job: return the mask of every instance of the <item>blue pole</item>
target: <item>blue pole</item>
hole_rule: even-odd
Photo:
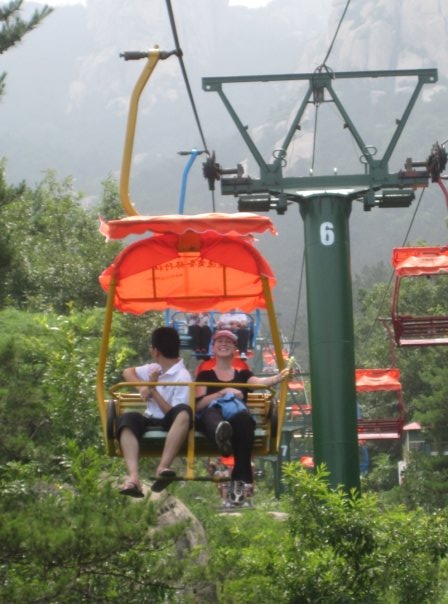
[[[191,152],[180,152],[184,154],[188,153],[190,156],[188,161],[184,169],[182,177],[180,194],[179,201],[179,209],[178,213],[183,215],[184,211],[185,201],[187,181],[189,172],[196,158],[203,151],[199,151],[196,149],[192,149]]]

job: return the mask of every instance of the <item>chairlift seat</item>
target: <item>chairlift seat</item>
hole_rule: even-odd
[[[358,440],[396,440],[400,439],[404,423],[404,418],[390,418],[388,419],[358,419]]]
[[[256,423],[255,436],[253,451],[254,455],[266,455],[272,451],[272,440],[275,436],[275,405],[272,392],[253,391],[248,393],[247,406]],[[108,401],[107,410],[107,445],[108,453],[113,456],[118,456],[122,455],[116,435],[116,423],[119,416],[126,412],[132,411],[143,413],[146,408],[146,404],[138,393],[128,392],[114,392],[114,398]],[[149,457],[159,457],[163,449],[167,433],[157,427],[151,427],[143,436],[140,443],[140,454]],[[202,433],[196,430],[194,432],[195,444],[195,455],[200,456],[216,456],[220,454],[216,445]],[[181,454],[187,455],[187,442],[181,450]]]
[[[400,347],[448,345],[448,314],[421,316],[416,316],[408,313],[403,315],[399,309],[400,287],[402,279],[412,277],[428,277],[432,275],[448,274],[448,246],[440,247],[417,247],[397,248],[393,250],[392,262],[395,272],[394,288],[392,297],[391,314],[392,323],[396,345]]]

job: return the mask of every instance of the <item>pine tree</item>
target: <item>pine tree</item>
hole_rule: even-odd
[[[45,5],[42,9],[36,9],[29,19],[23,19],[19,13],[24,0],[10,0],[12,1],[0,7],[0,55],[21,41],[24,36],[40,24],[44,18],[48,16],[53,10],[53,9]],[[4,93],[6,73],[0,74],[0,96]]]

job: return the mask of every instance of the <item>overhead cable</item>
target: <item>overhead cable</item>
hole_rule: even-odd
[[[347,2],[340,20],[337,27],[334,35],[332,40],[325,57],[322,63],[318,68],[317,71],[321,71],[324,66],[326,69],[326,63],[331,53],[336,39],[345,16],[350,4],[351,0],[347,0]]]
[[[183,53],[180,47],[175,21],[174,15],[171,3],[171,0],[166,0],[166,4],[168,12],[176,49],[184,81],[190,101],[200,135],[203,147],[206,151],[209,154],[207,145],[201,124],[195,102],[193,96],[188,77],[183,59]]]
[[[312,159],[311,167],[312,173],[314,173],[315,161],[316,146],[317,136],[318,114],[319,105],[315,105],[315,116],[314,125],[313,138]]]
[[[197,109],[193,96],[187,73],[183,59],[183,53],[180,47],[180,45],[175,22],[174,14],[171,3],[171,0],[166,0],[166,4],[170,21],[171,28],[180,65],[183,77],[195,119],[199,132],[203,147],[207,155],[210,157],[210,153],[206,141]],[[212,211],[215,212],[215,197],[213,189],[211,192],[212,200]]]
[[[305,255],[303,252],[300,276],[298,293],[296,309],[293,324],[293,330],[291,340],[291,344],[294,346],[296,329],[299,315],[301,297],[304,271]]]

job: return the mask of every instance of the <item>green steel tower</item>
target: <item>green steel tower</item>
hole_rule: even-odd
[[[388,163],[423,85],[437,82],[437,69],[333,73],[327,70],[309,74],[298,74],[203,78],[203,90],[217,92],[259,167],[259,179],[243,175],[242,167],[223,171],[212,156],[204,165],[204,174],[213,188],[215,180],[221,179],[221,194],[239,196],[239,211],[266,211],[273,209],[283,215],[287,210],[288,202],[298,202],[303,220],[306,272],[311,385],[313,409],[313,431],[315,464],[325,463],[329,470],[331,486],[342,485],[347,493],[360,490],[355,380],[354,335],[350,259],[349,220],[353,200],[361,200],[366,210],[376,207],[408,207],[414,198],[414,189],[428,184],[428,170],[425,162],[407,161],[403,170],[396,173],[389,173]],[[308,105],[312,103],[317,106],[326,101],[333,102],[361,153],[365,169],[362,174],[290,177],[282,176],[286,154]],[[403,77],[416,80],[416,85],[382,158],[376,158],[370,147],[366,145],[335,91],[335,83],[342,79]],[[273,151],[271,164],[266,162],[224,91],[224,87],[234,84],[293,81],[308,81],[307,91],[280,148]]]

